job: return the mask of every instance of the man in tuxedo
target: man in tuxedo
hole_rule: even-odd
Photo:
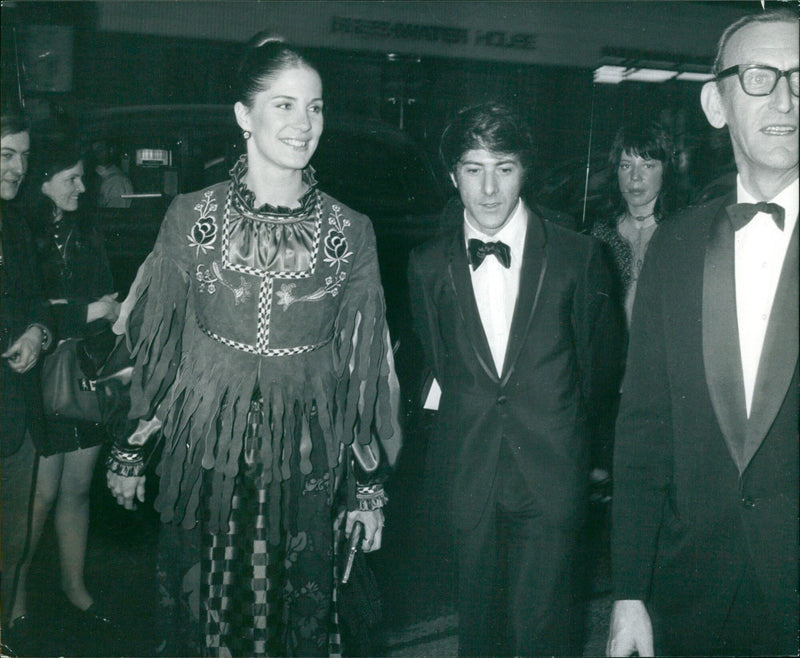
[[[587,496],[590,438],[595,424],[608,408],[616,390],[622,320],[618,304],[610,297],[611,279],[598,242],[551,223],[522,200],[520,193],[531,165],[532,146],[528,130],[511,110],[493,102],[463,110],[442,134],[441,153],[462,201],[442,219],[442,235],[412,251],[408,266],[414,326],[441,392],[436,434],[431,440],[428,458],[448,497],[444,503],[453,532],[458,565],[459,654],[464,655],[499,655],[580,654],[582,609],[578,584],[578,547]]]
[[[715,65],[716,77],[702,88],[701,105],[712,127],[728,126],[738,172],[736,193],[685,211],[660,227],[651,244],[635,301],[626,374],[616,434],[612,548],[616,597],[608,645],[609,655],[754,655],[798,655],[798,15],[786,10],[750,15],[729,26],[721,38]]]

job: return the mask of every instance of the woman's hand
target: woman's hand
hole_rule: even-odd
[[[44,335],[41,328],[35,325],[30,327],[4,352],[0,356],[8,360],[9,367],[15,372],[19,374],[23,374],[35,366],[39,358],[41,352],[43,339]]]
[[[119,314],[120,307],[120,303],[116,301],[118,294],[116,291],[115,293],[105,295],[96,301],[89,303],[87,309],[87,323],[100,319],[105,319],[111,322],[115,322]]]
[[[146,476],[139,476],[127,477],[108,471],[107,474],[107,484],[109,489],[116,499],[117,503],[129,510],[134,510],[137,508],[135,499],[143,503],[145,499],[145,484]]]
[[[384,515],[382,509],[378,509],[370,511],[363,511],[357,510],[348,512],[346,523],[346,535],[349,537],[353,529],[355,522],[360,521],[364,527],[364,533],[361,548],[364,553],[381,549],[382,531],[384,524]]]

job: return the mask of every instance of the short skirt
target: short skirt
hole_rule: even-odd
[[[67,453],[100,445],[108,441],[108,435],[104,426],[99,424],[70,422],[46,418],[44,435],[35,441],[37,451],[40,455],[47,457],[57,454]]]

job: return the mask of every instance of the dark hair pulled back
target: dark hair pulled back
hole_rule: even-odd
[[[297,46],[287,43],[282,37],[263,32],[254,36],[248,44],[247,50],[238,68],[236,78],[235,99],[251,108],[258,93],[267,88],[270,82],[286,69],[304,66],[318,73],[318,69],[305,51]]]

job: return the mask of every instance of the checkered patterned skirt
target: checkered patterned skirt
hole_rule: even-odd
[[[161,640],[157,647],[158,655],[251,656],[327,656],[341,653],[335,607],[334,560],[334,523],[331,494],[333,474],[329,471],[321,433],[312,421],[312,473],[303,476],[297,468],[293,477],[279,484],[261,485],[262,464],[242,462],[234,488],[231,517],[227,532],[209,533],[202,522],[189,531],[171,523],[162,526],[157,569],[160,599],[156,622]],[[280,523],[280,543],[269,542],[271,524]],[[209,490],[211,474],[204,481],[203,491]],[[272,498],[277,495],[282,498],[277,506]]]

